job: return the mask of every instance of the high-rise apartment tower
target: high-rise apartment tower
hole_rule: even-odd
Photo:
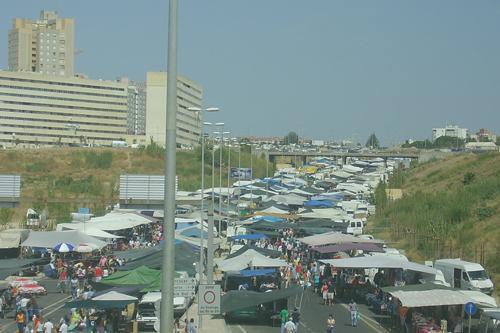
[[[14,18],[12,28],[9,32],[8,58],[9,70],[13,71],[32,72],[36,72],[48,75],[64,76],[69,77],[74,76],[74,20],[67,18],[59,18],[57,12],[51,11],[41,11],[39,20],[35,20]]]

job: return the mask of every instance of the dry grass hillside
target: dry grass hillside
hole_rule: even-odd
[[[16,150],[0,150],[0,174],[20,174],[22,178],[21,199],[20,207],[14,210],[13,222],[22,222],[27,208],[33,207],[37,210],[47,209],[50,219],[54,219],[58,222],[68,221],[71,212],[75,211],[78,207],[89,207],[96,216],[104,213],[106,207],[118,202],[119,188],[119,175],[125,173],[140,174],[162,174],[164,166],[163,150],[149,147],[145,149],[99,149],[71,148]],[[177,151],[177,172],[180,190],[197,190],[200,186],[200,178],[201,168],[200,149],[194,151]],[[254,157],[253,165],[257,176],[263,177],[265,171],[265,159]],[[206,184],[211,184],[211,154],[206,152]],[[223,153],[223,180],[227,183],[227,151]],[[249,166],[251,156],[247,153],[241,153],[241,159],[242,167]],[[216,184],[218,184],[218,151],[216,151]],[[238,152],[232,151],[232,166],[237,160]],[[268,169],[272,173],[272,166]]]
[[[405,171],[398,171],[391,177],[387,188],[402,188],[404,198],[390,202],[385,195],[385,189],[382,184],[376,191],[377,213],[373,219],[372,232],[383,238],[392,242],[394,246],[405,249],[408,256],[417,261],[430,260],[441,258],[459,257],[468,260],[482,263],[495,279],[497,294],[500,288],[500,154],[496,153],[486,154],[461,154],[444,159],[427,162]]]

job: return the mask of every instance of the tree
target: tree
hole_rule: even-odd
[[[2,226],[6,226],[11,220],[14,214],[14,212],[12,209],[6,208],[0,208],[0,225]]]
[[[299,140],[298,134],[292,131],[291,130],[284,138],[284,143],[285,145],[292,144],[297,144]]]
[[[366,143],[365,146],[369,148],[380,148],[379,140],[378,139],[375,134],[376,133],[372,133],[368,138]]]

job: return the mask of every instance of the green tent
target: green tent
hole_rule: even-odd
[[[99,282],[106,284],[115,286],[122,285],[148,285],[152,283],[156,280],[159,280],[161,276],[161,271],[149,268],[145,266],[141,266],[129,271],[119,271],[103,279]]]
[[[140,290],[144,292],[151,291],[161,290],[161,270],[152,269],[146,266],[140,266],[132,270],[126,271],[119,271],[101,280],[100,283],[115,286],[146,286]],[[181,277],[181,274],[176,272],[174,277]]]

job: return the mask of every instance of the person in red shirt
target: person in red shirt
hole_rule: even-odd
[[[95,278],[96,282],[98,282],[102,279],[103,273],[103,271],[102,267],[98,266],[95,269]]]

